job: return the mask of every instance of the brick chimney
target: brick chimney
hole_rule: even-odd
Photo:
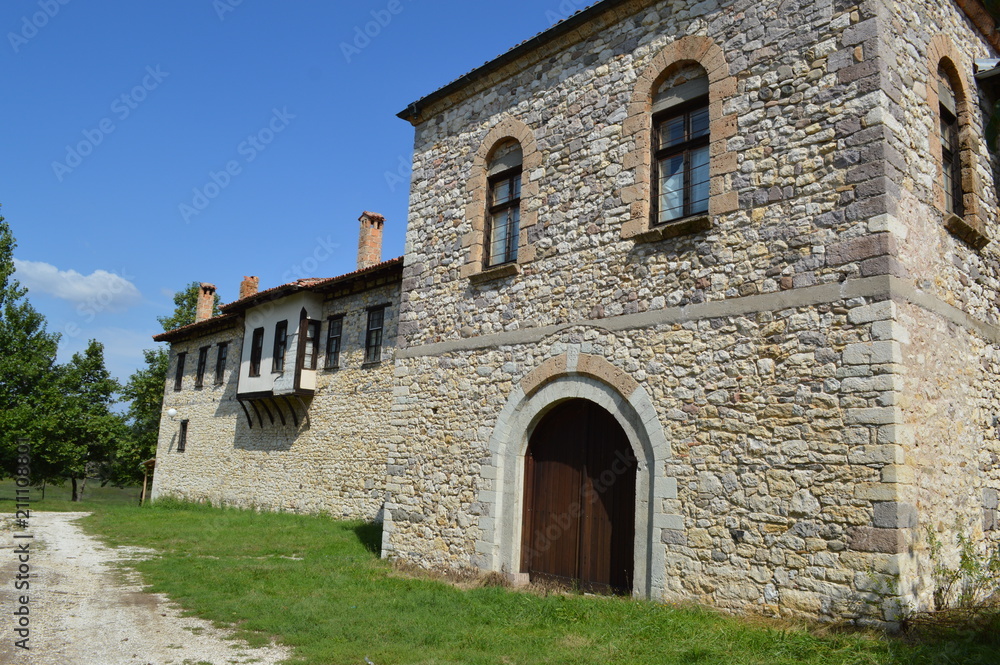
[[[201,283],[196,307],[195,322],[203,321],[212,317],[213,312],[216,289],[215,285],[207,283]]]
[[[255,295],[258,291],[259,285],[259,277],[255,276],[245,276],[240,286],[239,293],[239,299],[241,299]]]
[[[384,217],[376,213],[364,211],[359,219],[360,225],[357,265],[357,270],[365,269],[381,262],[381,252]]]

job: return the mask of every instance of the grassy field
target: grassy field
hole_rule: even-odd
[[[697,608],[681,608],[619,598],[516,592],[494,587],[465,588],[400,573],[376,556],[380,534],[379,526],[334,521],[325,517],[258,513],[163,503],[145,508],[102,505],[83,525],[110,543],[153,547],[161,556],[135,564],[155,591],[166,593],[196,615],[238,628],[243,636],[258,642],[270,636],[295,649],[298,663],[313,665],[363,664],[366,657],[376,665],[413,664],[571,663],[577,665],[616,663],[657,664],[756,664],[891,665],[909,663],[996,664],[1000,635],[954,635],[923,643],[864,633],[842,633],[774,625],[762,620],[742,621]]]
[[[61,486],[47,485],[44,491],[39,487],[29,487],[31,509],[50,511],[80,511],[91,510],[98,506],[113,506],[138,505],[142,487],[116,488],[110,486],[102,487],[98,481],[88,480],[81,502],[71,502],[72,491],[69,481]],[[15,481],[11,479],[0,480],[0,512],[13,514],[16,495]]]

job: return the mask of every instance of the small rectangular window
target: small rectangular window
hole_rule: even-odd
[[[197,368],[195,387],[198,388],[202,388],[207,367],[208,353],[210,347],[206,346],[199,349],[199,354]]]
[[[175,373],[174,390],[179,392],[182,388],[182,384],[186,357],[186,353],[179,353],[177,356],[177,363]]]
[[[176,448],[177,452],[184,452],[186,448],[189,420],[182,420],[180,423],[177,446]]]
[[[276,323],[272,359],[272,372],[283,372],[284,366],[285,355],[287,348],[287,332],[288,322],[286,320]]]
[[[264,334],[264,328],[256,328],[253,332],[251,347],[249,375],[253,377],[261,376],[260,375]]]
[[[326,359],[325,368],[330,369],[339,367],[340,363],[341,342],[343,326],[343,315],[330,317],[328,320],[328,333],[326,349]]]
[[[375,363],[381,361],[381,351],[383,336],[384,317],[385,307],[383,306],[369,310],[366,339],[365,359],[365,363]]]
[[[224,381],[224,375],[228,352],[228,342],[223,342],[218,345],[215,374],[215,384],[220,386]]]
[[[315,370],[317,367],[319,351],[319,341],[321,321],[309,320],[306,325],[305,338],[306,345],[304,362],[305,368]]]

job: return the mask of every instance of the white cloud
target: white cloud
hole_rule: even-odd
[[[96,311],[121,312],[142,301],[141,292],[132,282],[120,275],[102,270],[97,270],[85,276],[73,270],[63,271],[47,263],[14,259],[16,272],[15,278],[30,291],[40,292],[81,305],[86,305]]]

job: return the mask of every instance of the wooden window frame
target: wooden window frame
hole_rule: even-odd
[[[199,349],[199,353],[196,374],[195,388],[202,388],[204,384],[204,376],[207,370],[208,354],[210,346],[204,346]]]
[[[177,354],[177,364],[175,370],[174,391],[182,391],[183,379],[187,352],[182,352]]]
[[[705,210],[693,210],[691,198],[692,182],[692,173],[691,154],[696,150],[708,148],[711,141],[711,134],[710,130],[702,136],[691,138],[691,115],[699,111],[709,111],[709,97],[705,94],[691,100],[667,108],[652,114],[652,126],[651,143],[652,155],[650,172],[651,176],[650,227],[672,224],[689,218],[708,215],[709,197],[704,200]],[[683,154],[684,160],[683,174],[684,178],[684,190],[681,216],[660,222],[660,161]],[[678,117],[684,118],[685,141],[665,148],[661,148],[660,132],[662,123]],[[711,155],[709,155],[709,171],[711,168]]]
[[[517,263],[520,231],[520,214],[521,194],[523,186],[522,176],[523,170],[522,166],[517,166],[488,178],[487,185],[488,189],[487,194],[488,199],[485,224],[485,233],[483,255],[483,268],[490,268],[510,263]],[[495,261],[492,254],[493,244],[492,234],[494,216],[505,211],[518,213],[518,220],[514,234],[508,231],[507,240],[503,260]],[[515,191],[515,178],[517,182],[517,197],[512,196],[504,203],[494,205],[493,198],[496,185],[504,181],[509,181],[510,191]],[[508,220],[508,228],[512,224]]]
[[[181,420],[179,425],[178,440],[176,452],[181,453],[185,451],[187,442],[189,426],[189,420]]]
[[[300,327],[299,331],[300,339],[296,362],[299,369],[316,370],[318,365],[319,347],[319,338],[321,326],[321,321],[304,318],[300,321]]]
[[[325,369],[337,369],[340,365],[340,357],[342,345],[343,327],[344,315],[336,315],[328,317],[328,324],[326,350]]]
[[[220,385],[224,383],[225,366],[228,359],[228,352],[229,342],[222,342],[218,344],[215,372],[215,385]]]
[[[381,362],[381,352],[384,335],[386,305],[369,308],[367,318],[365,342],[365,364],[376,364]],[[372,326],[376,315],[378,315],[378,326]]]
[[[942,175],[943,180],[941,184],[945,198],[945,212],[960,217],[964,217],[964,191],[962,185],[962,172],[961,151],[959,137],[960,128],[957,116],[947,109],[944,104],[939,104],[939,110]]]
[[[259,377],[261,374],[261,367],[264,335],[265,331],[263,327],[259,327],[254,330],[252,334],[249,373],[249,377]]]
[[[277,322],[275,326],[275,331],[272,349],[272,373],[281,373],[284,371],[285,359],[284,357],[287,351],[288,345],[288,319]]]

